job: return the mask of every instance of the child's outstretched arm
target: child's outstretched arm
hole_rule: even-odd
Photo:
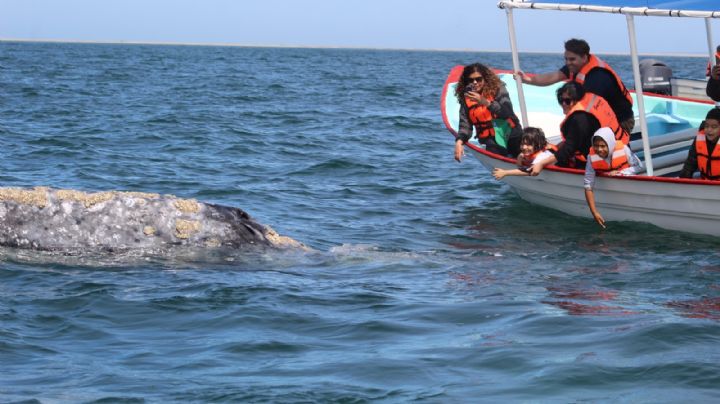
[[[594,196],[593,189],[595,182],[595,178],[596,174],[594,169],[592,166],[591,160],[588,154],[584,179],[584,184],[585,196],[587,204],[592,214],[594,219],[601,227],[606,228],[604,218],[600,214],[597,209],[595,205],[595,200]]]
[[[594,194],[592,189],[585,188],[585,195],[588,206],[594,219],[603,229],[606,228],[604,219],[596,208]]]
[[[504,178],[506,176],[526,176],[530,175],[528,171],[524,171],[521,169],[504,170],[499,168],[495,168],[493,172],[493,176],[494,176],[496,180],[500,180]]]

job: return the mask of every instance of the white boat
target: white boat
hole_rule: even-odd
[[[575,11],[590,11],[625,14],[628,21],[634,77],[636,85],[635,94],[636,130],[641,138],[630,143],[644,161],[647,169],[643,175],[621,177],[599,176],[594,187],[596,204],[606,221],[634,221],[650,223],[666,229],[720,236],[720,210],[714,205],[720,201],[720,182],[695,179],[684,179],[662,176],[677,171],[684,160],[697,128],[709,109],[713,107],[713,103],[673,97],[643,94],[640,79],[633,20],[634,15],[680,16],[694,18],[705,18],[710,59],[714,63],[714,49],[710,32],[710,18],[720,18],[719,3],[704,2],[710,11],[653,9],[646,7],[623,7],[532,2],[526,1],[500,1],[497,6],[507,11],[513,59],[514,70],[521,70],[515,40],[512,9]],[[592,218],[584,197],[583,186],[584,171],[550,166],[535,177],[523,176],[506,176],[503,180],[515,190],[520,197],[532,203],[552,208],[576,216]],[[519,78],[514,78],[510,72],[498,72],[513,97],[513,104],[521,109],[523,125],[541,127],[553,142],[558,140],[560,122],[564,118],[554,96],[557,86],[541,87],[519,85]],[[454,89],[462,68],[457,66],[450,73],[443,89],[441,108],[445,124],[452,134],[457,134],[459,105],[454,95]],[[496,167],[507,169],[515,168],[515,160],[488,152],[473,140],[465,145],[490,172]]]

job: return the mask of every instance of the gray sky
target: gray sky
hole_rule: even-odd
[[[247,45],[361,47],[384,48],[494,50],[508,51],[509,45],[505,12],[497,8],[494,0],[324,0],[15,0],[1,0],[0,5],[0,39],[65,40],[125,42],[220,43]],[[524,51],[561,51],[564,40],[573,36],[588,40],[594,52],[629,53],[625,16],[590,13],[566,13],[547,11],[515,10],[519,48]],[[705,25],[702,19],[681,20],[676,18],[636,17],[640,53],[706,53]],[[713,33],[716,43],[720,43],[720,21],[713,21]]]

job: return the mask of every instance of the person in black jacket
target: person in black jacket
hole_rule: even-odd
[[[714,108],[709,111],[689,149],[688,155],[679,176],[681,178],[693,178],[696,171],[700,171],[700,178],[716,180],[720,179],[720,150],[715,150],[718,148],[717,144],[720,137],[720,109]]]
[[[717,63],[710,69],[709,74],[709,79],[706,85],[706,95],[716,102],[720,102],[720,66],[717,62],[720,57],[720,45],[716,50],[716,54],[715,58]]]
[[[455,93],[460,105],[458,134],[456,139],[454,157],[459,163],[464,153],[463,145],[472,137],[474,127],[479,141],[488,151],[505,156],[509,153],[513,157],[520,153],[520,141],[523,132],[521,124],[513,109],[509,94],[504,84],[496,74],[486,66],[479,63],[475,63],[465,67],[458,82]],[[508,148],[498,145],[497,136],[502,136]]]
[[[554,155],[532,166],[531,175],[538,175],[546,166],[557,163],[557,166],[581,169],[585,169],[585,162],[575,159],[577,155],[586,156],[589,151],[593,134],[601,127],[599,121],[592,113],[582,110],[573,110],[574,106],[585,96],[585,91],[582,86],[574,82],[568,82],[557,90],[556,94],[558,102],[567,116],[561,125],[561,132],[564,140],[559,145]]]

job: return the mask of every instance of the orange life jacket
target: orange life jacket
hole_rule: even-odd
[[[716,144],[711,155],[708,152],[708,147],[704,131],[702,129],[695,138],[695,147],[697,155],[698,168],[701,174],[701,178],[704,179],[716,180],[720,179],[720,145]]]
[[[482,105],[475,101],[467,97],[466,96],[465,102],[468,109],[470,121],[475,127],[478,140],[479,139],[485,139],[496,136],[493,121],[495,117],[486,106]],[[507,121],[511,128],[515,128],[515,122],[509,118],[505,121]],[[488,102],[492,102],[495,99],[492,97],[487,98]]]
[[[565,119],[560,124],[561,133],[563,140],[565,140],[564,125],[570,116],[577,112],[585,112],[594,116],[599,122],[601,127],[609,127],[615,135],[615,139],[619,142],[625,144],[629,144],[629,135],[619,124],[614,112],[606,101],[601,97],[588,91],[570,110],[566,115]],[[578,151],[576,151],[575,158],[580,161],[585,162],[587,158]]]
[[[612,153],[611,163],[609,165],[607,161],[596,154],[594,148],[590,148],[589,156],[593,169],[597,172],[607,172],[615,170],[621,170],[630,167],[625,150],[625,145],[621,142],[616,142],[615,148]]]
[[[624,96],[632,106],[634,104],[631,96],[621,79],[613,69],[609,65],[599,58],[594,55],[590,54],[588,61],[577,73],[573,74],[571,72],[570,80],[578,83],[582,85],[584,84],[586,76],[590,71],[596,68],[604,69],[611,73]]]

